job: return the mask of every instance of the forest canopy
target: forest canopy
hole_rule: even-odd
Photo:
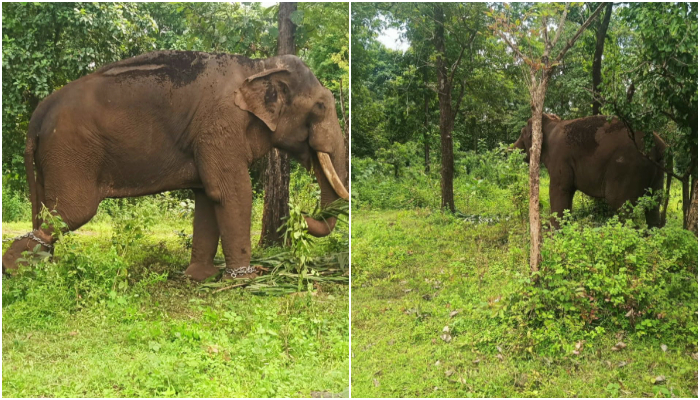
[[[397,143],[408,144],[425,160],[429,153],[432,161],[439,156],[439,113],[437,89],[436,61],[441,53],[434,44],[435,22],[433,7],[439,4],[445,17],[445,59],[449,67],[454,67],[454,84],[451,89],[452,105],[457,107],[453,133],[455,151],[477,151],[496,147],[499,142],[513,143],[530,115],[528,92],[521,70],[505,43],[490,29],[489,6],[485,3],[357,3],[352,6],[353,102],[353,157],[374,157],[379,149],[389,149]],[[690,154],[697,154],[697,3],[617,3],[609,8],[608,25],[604,27],[605,11],[583,33],[570,50],[551,78],[546,97],[545,112],[556,114],[562,119],[572,119],[593,115],[595,99],[602,100],[601,114],[610,116],[623,114],[634,122],[634,129],[656,131],[675,148],[676,170],[680,176],[690,168]],[[396,28],[410,45],[405,52],[385,47],[377,38],[388,27]],[[575,9],[567,15],[564,35],[572,35],[597,4],[588,2],[588,7]],[[510,14],[525,13],[532,4],[514,2]],[[602,77],[598,93],[594,94],[595,73]],[[631,86],[634,94],[629,102],[625,99]],[[596,50],[601,51],[600,61],[596,67]],[[493,11],[501,11],[505,5],[498,3]],[[697,176],[697,161],[690,174]]]

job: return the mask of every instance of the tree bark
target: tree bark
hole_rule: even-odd
[[[661,214],[660,218],[662,222],[662,225],[665,225],[667,218],[667,214],[668,206],[670,198],[670,194],[673,176],[669,173],[666,173],[665,189],[664,194],[664,198],[663,203],[661,207]],[[672,170],[672,165],[668,168]]]
[[[693,232],[698,237],[698,180],[694,179],[692,194],[687,217],[688,224],[687,229]]]
[[[430,149],[429,136],[430,132],[429,127],[429,91],[426,89],[424,93],[424,135],[423,139],[424,143],[424,151],[425,173],[428,174],[430,173]],[[428,76],[427,66],[424,70],[423,75],[424,84],[428,85],[427,84]]]
[[[592,68],[593,91],[594,97],[592,105],[592,115],[599,115],[600,113],[601,104],[598,99],[600,91],[599,87],[602,80],[602,76],[601,72],[602,66],[602,56],[604,51],[605,37],[606,37],[612,11],[613,3],[606,3],[605,13],[603,19],[599,25],[596,34],[596,45]]]
[[[283,236],[278,230],[289,216],[289,198],[290,164],[288,155],[274,148],[267,156],[267,166],[265,171],[264,188],[264,207],[262,221],[262,227],[259,245],[263,247],[277,245],[283,245]],[[295,26],[289,17],[297,8],[297,3],[283,3],[279,3],[278,23],[279,33],[277,55],[296,54],[295,41]]]
[[[349,119],[347,116],[343,94],[343,82],[341,77],[340,82],[340,99],[341,111],[343,119],[343,123],[344,143],[345,149],[349,150],[345,154],[345,165],[349,165],[350,152],[349,151],[350,147],[349,140],[349,131],[350,133]],[[346,188],[350,188],[350,173],[348,173],[345,178],[344,182],[343,182]]]
[[[689,202],[690,199],[689,194],[689,176],[686,176],[681,179],[682,191],[682,202],[683,224],[683,229],[687,229],[688,225],[688,221],[687,216],[688,218]]]
[[[531,244],[530,253],[530,264],[531,272],[538,272],[541,259],[541,254],[542,232],[540,215],[539,184],[541,152],[543,136],[542,129],[542,116],[544,107],[544,103],[549,74],[545,71],[543,79],[538,85],[536,82],[533,71],[533,76],[530,88],[531,96],[532,128],[532,145],[530,149],[529,178],[529,215]]]
[[[453,145],[452,132],[454,120],[454,116],[452,110],[452,98],[451,93],[452,87],[452,83],[449,78],[445,58],[444,13],[440,3],[434,3],[434,16],[436,23],[435,44],[437,52],[436,66],[438,81],[438,94],[440,113],[441,155],[442,155],[441,166],[441,208],[454,212],[455,210],[453,194],[453,177],[454,173],[453,158]]]

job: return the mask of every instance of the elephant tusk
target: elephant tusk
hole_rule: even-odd
[[[329,181],[332,187],[337,194],[342,198],[347,201],[349,201],[349,194],[345,188],[341,180],[338,176],[332,163],[330,157],[327,153],[321,152],[316,152],[321,165],[324,174]]]

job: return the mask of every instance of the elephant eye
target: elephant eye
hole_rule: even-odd
[[[322,102],[317,102],[315,106],[320,111],[324,111],[325,109],[325,104]]]

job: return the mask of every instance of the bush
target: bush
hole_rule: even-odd
[[[500,186],[507,186],[517,182],[523,175],[527,176],[527,165],[523,160],[523,153],[519,150],[510,150],[506,144],[500,144],[499,147],[478,153],[471,151],[464,152],[458,151],[455,154],[455,175],[458,176],[465,174],[469,175],[477,179],[486,180]]]
[[[27,198],[20,192],[11,189],[7,186],[3,185],[2,192],[2,221],[4,222],[31,221],[31,204]]]
[[[653,336],[666,342],[697,343],[698,326],[697,315],[697,262],[698,243],[695,236],[688,231],[673,228],[655,229],[635,229],[631,221],[624,224],[615,216],[602,227],[581,226],[567,215],[560,230],[553,233],[542,244],[542,260],[536,283],[525,277],[518,282],[511,298],[509,313],[503,314],[517,329],[527,326],[527,340],[523,345],[539,348],[555,354],[571,354],[577,341],[591,338],[608,330],[628,332],[636,337]]]
[[[3,301],[6,305],[19,301],[24,301],[21,313],[12,317],[34,319],[48,322],[54,317],[67,315],[88,305],[103,304],[110,306],[125,303],[128,297],[141,298],[148,295],[147,286],[165,278],[170,271],[162,267],[154,272],[151,267],[155,264],[181,265],[183,260],[176,259],[163,249],[154,255],[153,248],[159,246],[148,246],[147,237],[148,229],[154,222],[152,209],[141,207],[129,207],[127,211],[115,215],[111,243],[79,238],[74,234],[62,234],[57,232],[59,239],[55,246],[54,258],[32,257],[30,252],[25,252],[25,258],[30,265],[20,268],[10,279],[4,280]],[[56,216],[49,217],[48,211],[43,211],[43,218],[51,218],[51,226],[60,226],[64,223]]]
[[[515,208],[524,204],[527,211],[527,164],[523,162],[521,153],[508,151],[504,144],[497,148],[480,154],[469,152],[455,152],[454,196],[457,209],[470,213],[496,210],[500,213],[517,212]],[[387,156],[379,160],[354,158],[352,162],[353,207],[379,209],[405,209],[424,208],[439,209],[441,200],[440,187],[440,165],[432,165],[430,174],[425,174],[422,160],[414,153],[412,158],[402,153],[402,163],[397,176],[394,165],[384,162]],[[409,148],[398,146],[404,150]]]

